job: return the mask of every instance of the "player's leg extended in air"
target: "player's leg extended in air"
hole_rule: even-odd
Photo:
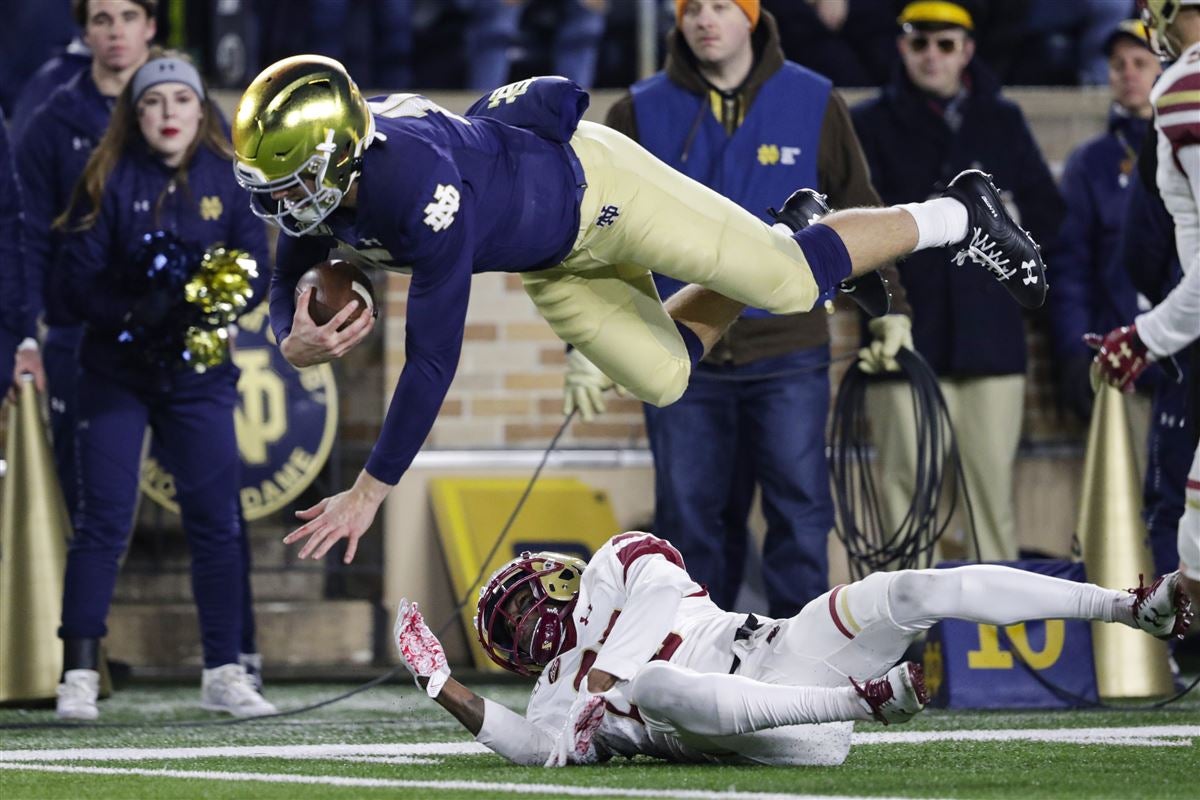
[[[675,401],[685,388],[691,367],[748,305],[783,314],[805,312],[842,281],[865,274],[916,250],[949,245],[961,246],[961,260],[971,259],[990,270],[1023,306],[1039,306],[1045,297],[1044,268],[1036,244],[1008,215],[988,177],[973,170],[958,176],[944,198],[898,207],[839,211],[798,232],[788,204],[805,201],[799,192],[780,210],[781,224],[769,225],[714,191],[673,170],[614,130],[583,122],[571,142],[589,180],[581,208],[581,230],[572,254],[555,268],[522,274],[526,290],[557,334],[578,349],[607,376],[642,400],[661,406]],[[651,279],[650,270],[693,284],[674,294],[663,307]]]

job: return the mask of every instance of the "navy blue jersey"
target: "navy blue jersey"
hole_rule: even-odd
[[[1,340],[7,350],[8,338],[20,338],[33,335],[33,325],[27,314],[26,281],[26,265],[21,246],[21,196],[4,116],[0,110],[0,329],[7,333],[7,337]],[[0,381],[6,385],[8,374],[0,375]]]
[[[70,310],[86,323],[80,359],[85,366],[115,374],[145,371],[145,366],[125,344],[118,343],[116,334],[122,329],[125,315],[131,310],[138,296],[128,289],[123,278],[146,233],[158,230],[170,230],[185,240],[206,247],[219,243],[248,251],[260,264],[253,303],[262,298],[267,284],[267,248],[264,226],[246,207],[244,194],[234,179],[228,160],[205,147],[198,148],[187,170],[186,185],[176,180],[176,172],[138,145],[122,157],[106,183],[97,220],[92,227],[65,235],[60,259],[55,266],[55,281]],[[76,217],[87,211],[76,208]]]
[[[116,99],[101,94],[88,70],[84,70],[58,89],[34,112],[17,144],[18,168],[24,191],[25,209],[25,244],[30,280],[27,288],[29,311],[35,318],[45,308],[47,325],[68,326],[78,324],[60,300],[44,291],[44,280],[61,247],[61,235],[51,229],[52,222],[67,206],[76,181],[81,174],[93,149],[105,132]]]
[[[569,147],[492,119],[452,115],[422,100],[421,116],[388,117],[378,113],[382,104],[372,104],[379,138],[366,150],[355,208],[336,211],[316,235],[296,238],[281,236],[271,291],[271,322],[279,342],[289,334],[294,313],[294,288],[299,276],[339,245],[356,250],[364,263],[412,273],[407,304],[405,363],[378,440],[365,468],[378,480],[396,484],[429,433],[457,368],[462,343],[471,276],[475,272],[519,272],[553,267],[567,256],[578,234],[583,172]]]

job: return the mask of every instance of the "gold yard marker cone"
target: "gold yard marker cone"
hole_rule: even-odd
[[[0,703],[16,703],[54,699],[62,668],[63,646],[56,633],[60,623],[66,551],[71,529],[41,413],[40,400],[30,376],[25,376],[18,387],[19,403],[10,405],[6,454],[7,468],[0,504]],[[112,689],[103,657],[101,661],[102,695],[107,695]]]
[[[1134,457],[1135,447],[1123,396],[1120,391],[1102,382],[1097,389],[1096,401],[1089,428],[1077,531],[1081,540],[1088,581],[1107,588],[1136,587],[1139,574],[1144,574],[1148,585],[1155,577],[1152,557],[1147,545],[1145,527],[1141,517],[1142,493]],[[1123,624],[1093,623],[1094,654],[1099,694],[1106,698],[1132,698],[1168,695],[1172,688],[1166,643]]]

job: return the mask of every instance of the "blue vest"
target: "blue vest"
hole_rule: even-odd
[[[817,161],[821,129],[832,86],[829,80],[789,61],[761,86],[741,125],[730,137],[711,111],[710,94],[694,95],[660,73],[633,85],[631,92],[640,144],[671,167],[722,194],[764,221],[771,222],[766,209],[779,206],[797,188],[818,186]],[[656,274],[654,278],[661,297],[666,298],[685,285],[677,280]],[[742,316],[765,317],[769,312],[749,308]]]

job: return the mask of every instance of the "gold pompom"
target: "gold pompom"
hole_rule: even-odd
[[[258,276],[256,260],[245,251],[214,246],[207,249],[195,274],[184,288],[186,301],[197,307],[203,316],[203,323],[213,326],[224,326],[232,323],[247,309],[254,293],[251,281]]]
[[[186,351],[185,361],[197,372],[203,372],[224,363],[229,357],[229,330],[224,326],[211,330],[192,326],[185,331],[184,340]]]

